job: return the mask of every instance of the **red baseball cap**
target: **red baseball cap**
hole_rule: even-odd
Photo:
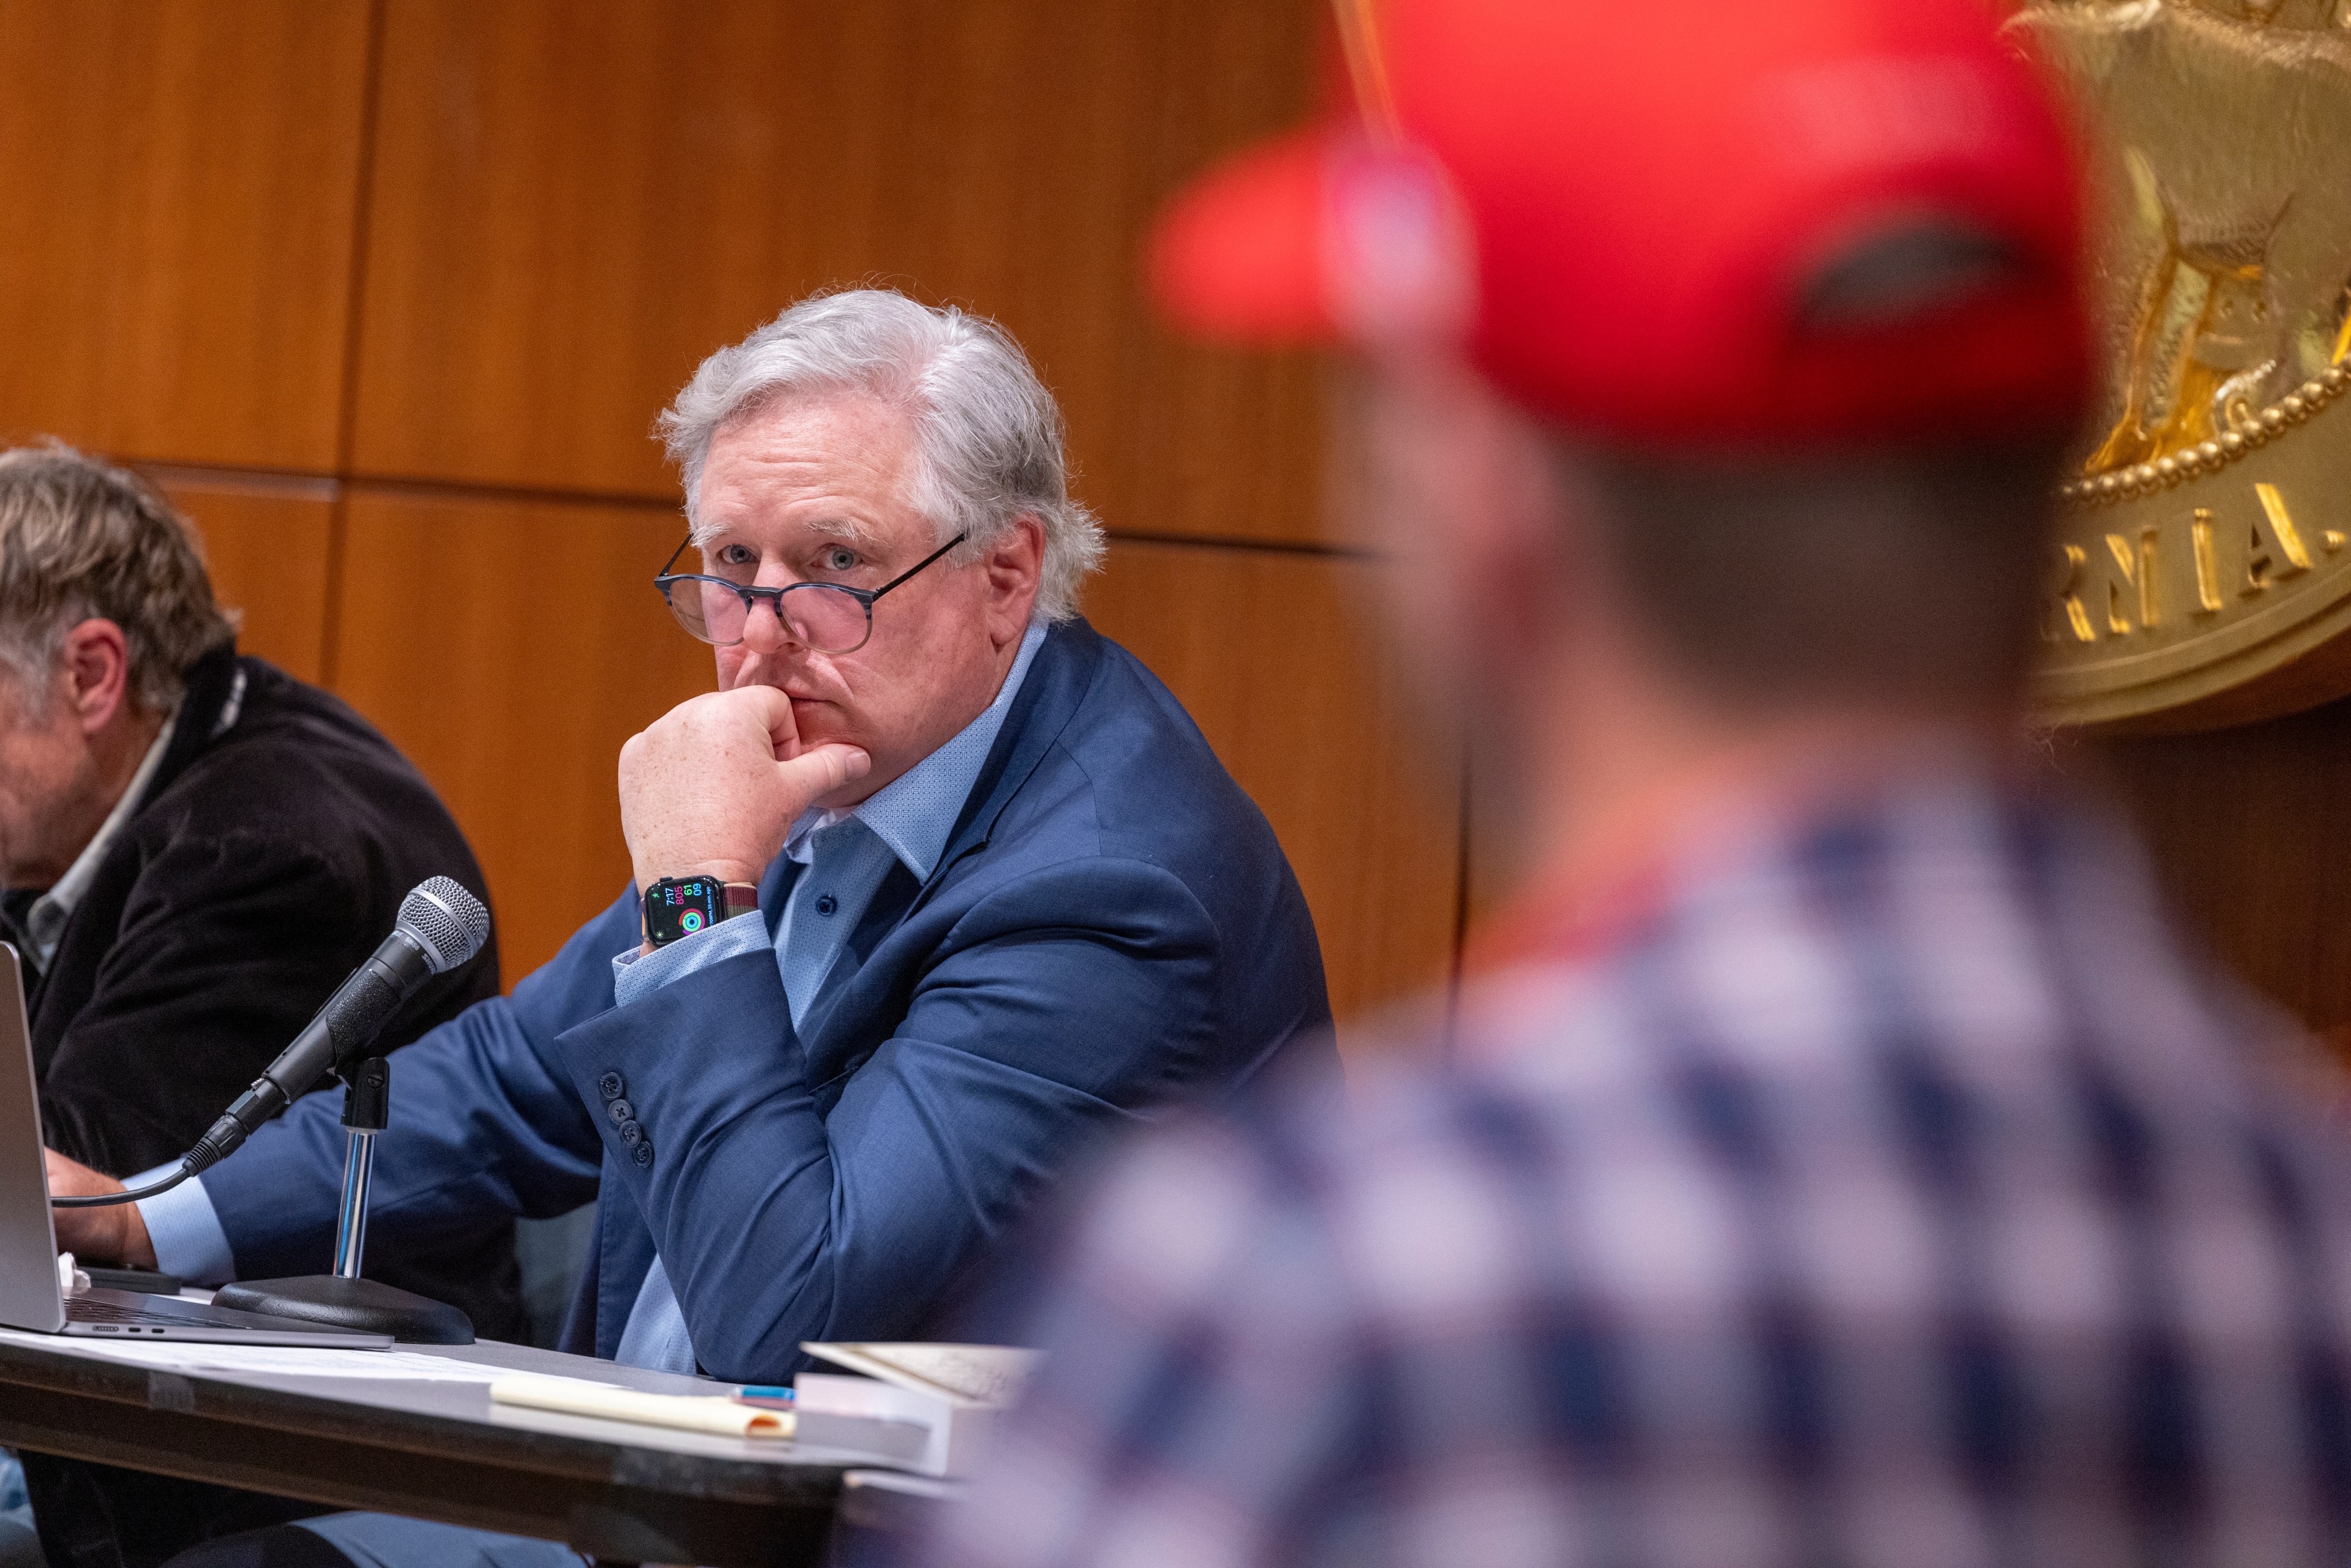
[[[1238,157],[1176,199],[1153,236],[1153,288],[1175,319],[1206,336],[1263,341],[1436,344],[1459,350],[1516,402],[1563,425],[1669,448],[1821,444],[2024,431],[2078,419],[2093,381],[2082,287],[2080,171],[2071,139],[2041,73],[1999,35],[1991,0],[1788,0],[1693,8],[1643,0],[1339,0],[1358,100],[1346,114]]]

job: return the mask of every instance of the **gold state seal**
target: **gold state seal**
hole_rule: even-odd
[[[2068,482],[2043,602],[2041,709],[2054,722],[2182,729],[2217,727],[2293,711],[2351,691],[2351,0],[2031,0],[2010,18],[2010,31],[2060,77],[2081,109],[2098,177],[2097,266],[2112,364],[2107,404],[2077,476]]]

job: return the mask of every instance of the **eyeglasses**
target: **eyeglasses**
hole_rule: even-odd
[[[967,535],[961,534],[881,588],[868,590],[822,581],[798,582],[778,587],[747,586],[724,578],[697,574],[669,574],[668,568],[693,543],[689,535],[653,580],[678,622],[695,638],[718,646],[733,646],[743,640],[754,605],[764,599],[791,639],[816,653],[841,653],[857,651],[871,638],[872,604],[966,541]]]

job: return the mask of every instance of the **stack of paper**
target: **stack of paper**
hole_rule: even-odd
[[[800,1348],[811,1354],[865,1375],[802,1373],[795,1381],[795,1406],[803,1416],[834,1416],[915,1424],[927,1432],[927,1441],[909,1467],[938,1477],[970,1475],[991,1441],[998,1415],[1012,1404],[1040,1357],[1036,1352],[1010,1347],[933,1343],[804,1343]]]

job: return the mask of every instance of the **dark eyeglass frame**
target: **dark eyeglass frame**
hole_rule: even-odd
[[[727,579],[704,574],[670,574],[668,569],[693,544],[690,533],[656,574],[653,582],[683,628],[712,646],[737,646],[742,640],[741,636],[725,643],[694,631],[678,610],[672,591],[679,584],[712,584],[733,592],[744,602],[747,631],[750,615],[760,601],[767,601],[780,627],[790,634],[790,623],[784,616],[783,596],[802,590],[819,590],[845,595],[858,601],[864,611],[865,632],[855,643],[841,648],[812,648],[816,653],[842,653],[859,651],[871,639],[873,604],[965,542],[968,533],[960,533],[930,555],[879,588],[864,589],[822,581],[801,581],[777,587],[745,586]]]

